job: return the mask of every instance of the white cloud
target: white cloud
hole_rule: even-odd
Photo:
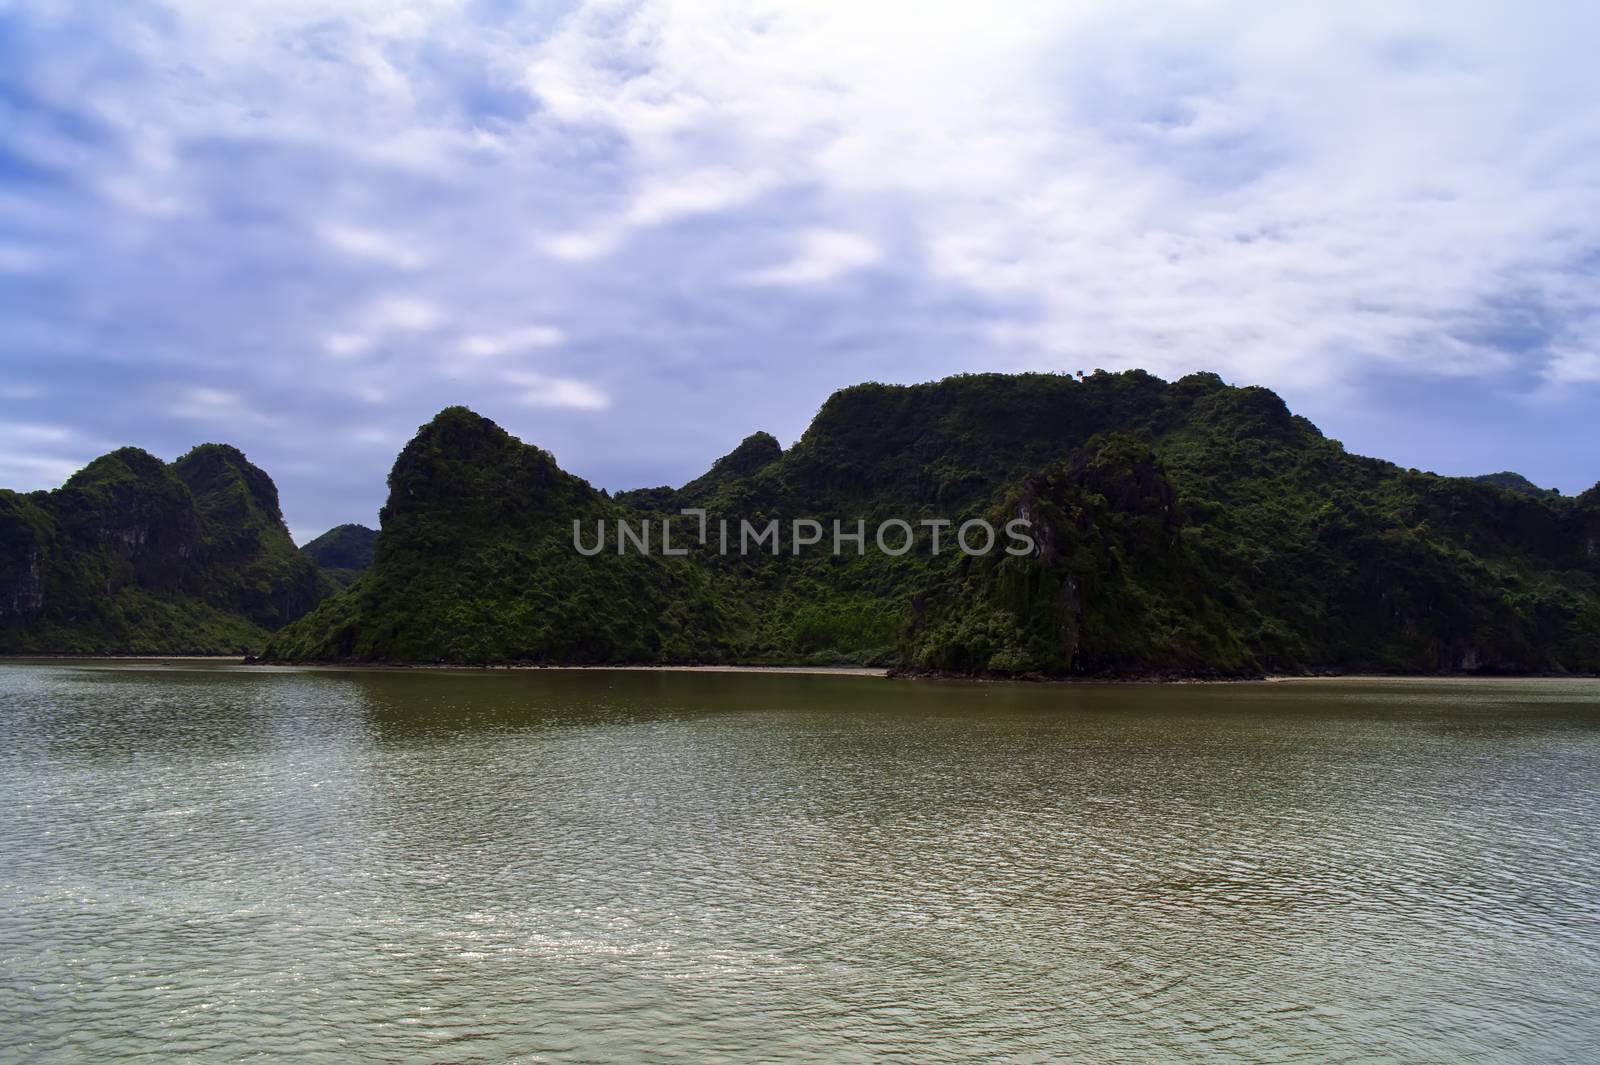
[[[636,180],[759,159],[768,172],[760,187],[819,188],[840,204],[865,197],[913,227],[937,276],[1032,310],[1004,324],[1012,360],[1047,365],[1090,351],[1102,362],[1177,372],[1203,365],[1273,383],[1325,383],[1368,366],[1398,366],[1414,372],[1495,373],[1507,368],[1506,352],[1474,338],[1499,300],[1562,301],[1574,316],[1600,314],[1600,298],[1560,286],[1597,244],[1593,228],[1573,221],[1596,215],[1600,156],[1591,149],[1597,126],[1553,72],[1584,63],[1572,41],[1592,15],[1562,4],[1538,14],[1500,3],[1441,12],[1374,3],[1290,9],[1255,4],[922,5],[915,14],[862,4],[753,5],[728,3],[646,3],[625,16],[605,3],[584,8],[530,66],[529,82],[561,119],[608,128],[625,139],[638,160]],[[849,256],[817,253],[753,279],[818,281]],[[569,258],[592,258],[616,246],[613,240],[570,238]]]
[[[322,347],[331,355],[338,358],[351,358],[363,354],[372,348],[376,341],[375,337],[364,333],[340,331],[326,334],[322,340]]]
[[[358,260],[427,273],[469,290],[515,271],[542,272],[522,254],[537,249],[570,269],[600,268],[641,233],[695,218],[725,216],[727,229],[680,240],[682,262],[715,261],[721,240],[759,242],[773,267],[728,266],[724,281],[814,285],[881,261],[857,232],[894,232],[906,281],[964,288],[1008,311],[977,334],[1006,345],[971,357],[1004,366],[1055,365],[1083,357],[1174,373],[1202,365],[1270,383],[1324,383],[1372,368],[1491,375],[1522,359],[1556,370],[1566,336],[1512,357],[1483,337],[1485,321],[1507,299],[1548,305],[1562,325],[1600,316],[1595,287],[1563,283],[1591,252],[1600,163],[1594,116],[1573,84],[1593,84],[1581,46],[1597,17],[1582,5],[1479,3],[1446,12],[1363,0],[1333,7],[1141,2],[920,4],[914,18],[895,5],[655,0],[623,8],[598,0],[561,17],[510,12],[491,30],[458,4],[358,2],[339,18],[300,3],[222,8],[184,0],[164,36],[128,35],[129,47],[162,73],[149,92],[87,93],[88,107],[128,135],[129,168],[101,184],[135,214],[176,213],[196,192],[177,146],[219,131],[310,149],[351,166],[427,176],[445,195],[414,205],[364,177],[320,187],[313,229],[328,248]],[[315,335],[337,357],[365,354],[396,334],[437,328],[440,315],[405,302]],[[531,96],[526,116],[457,114],[459,81]],[[42,124],[18,134],[28,151],[55,165],[82,151]],[[69,65],[49,75],[65,100],[87,75]],[[605,317],[603,286],[574,292]],[[514,311],[501,306],[478,331],[491,335]]]
[[[546,325],[533,325],[492,333],[475,333],[463,337],[458,347],[459,352],[470,359],[487,359],[530,349],[554,347],[562,343],[566,337],[560,328]]]
[[[9,423],[3,430],[5,436],[37,443],[61,444],[78,439],[79,433],[73,428],[62,425],[26,423]]]
[[[713,167],[695,170],[650,182],[638,193],[626,214],[627,223],[634,226],[658,225],[684,216],[718,211],[745,203],[758,194],[771,179],[759,172],[743,171],[728,167]]]
[[[153,182],[142,180],[138,175],[121,175],[101,180],[101,190],[105,196],[123,207],[139,214],[164,218],[183,214],[189,208],[179,196],[158,190]]]
[[[85,465],[87,460],[54,455],[0,450],[0,480],[5,486],[20,491],[32,491],[59,487],[74,473]]]
[[[587,411],[604,410],[612,404],[608,395],[590,383],[573,378],[554,376],[524,371],[511,371],[501,375],[504,381],[518,389],[516,400],[525,406],[566,408]]]
[[[747,273],[743,278],[747,283],[759,285],[805,285],[826,282],[877,263],[881,258],[881,253],[875,244],[855,234],[828,230],[814,230],[800,235],[798,252],[793,259],[778,265]]]
[[[195,421],[232,426],[242,425],[271,426],[278,424],[278,418],[257,409],[236,392],[209,387],[191,387],[181,389],[166,409],[173,416]]]
[[[373,302],[364,313],[363,322],[368,329],[376,331],[394,331],[411,332],[431,330],[441,322],[442,316],[438,308],[429,301],[415,297],[394,295],[381,298]]]
[[[569,262],[582,263],[599,259],[607,255],[619,245],[624,235],[623,228],[614,224],[606,224],[587,231],[566,233],[546,238],[542,243],[542,247],[555,258]]]
[[[758,171],[741,171],[724,166],[649,177],[636,193],[628,207],[618,215],[603,218],[588,229],[559,234],[543,240],[543,247],[552,255],[563,260],[582,262],[598,259],[616,250],[631,233],[695,215],[713,213],[748,203],[772,183],[770,176]]]
[[[323,351],[337,359],[352,359],[367,354],[394,335],[429,332],[442,324],[445,316],[432,301],[408,295],[389,294],[372,300],[352,317],[354,327],[334,330],[323,334],[320,341]]]
[[[428,260],[413,244],[397,234],[336,221],[327,221],[318,225],[316,233],[326,245],[346,255],[378,262],[409,270],[421,269]]]
[[[399,433],[376,427],[362,427],[350,431],[349,438],[353,441],[362,445],[389,449],[397,447],[404,443],[404,437]]]
[[[1551,382],[1558,385],[1600,382],[1600,352],[1562,350],[1555,352],[1549,367],[1548,376]]]
[[[0,424],[0,486],[23,491],[56,488],[85,464],[88,456],[110,449],[100,441],[91,439],[70,425],[14,421]]]

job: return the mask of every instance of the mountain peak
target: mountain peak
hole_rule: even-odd
[[[753,473],[782,456],[783,450],[776,438],[764,431],[758,431],[748,436],[731,452],[716,461],[713,465],[713,470],[722,469],[743,476]]]
[[[333,588],[309,560],[298,557],[282,521],[275,484],[235,447],[205,443],[170,464],[136,447],[123,447],[93,460],[55,491],[35,493],[25,500],[8,494],[0,508],[0,605],[0,646],[8,650],[96,652],[215,652],[262,646],[268,631],[302,615]]]
[[[389,496],[380,514],[380,525],[387,530],[394,519],[440,506],[459,506],[478,514],[487,522],[490,514],[514,513],[531,502],[553,506],[560,500],[598,494],[586,482],[560,469],[553,456],[539,447],[521,441],[493,421],[463,406],[446,407],[416,433],[399,454],[388,478]],[[484,490],[487,484],[515,484],[518,499],[499,499]]]
[[[129,480],[159,480],[167,476],[168,466],[161,459],[138,447],[126,446],[114,450],[92,460],[68,478],[64,487],[79,488],[97,484]]]
[[[1566,671],[1600,669],[1591,635],[1600,530],[1593,499],[1513,499],[1462,479],[1420,475],[1347,453],[1269,391],[1198,373],[1169,384],[1146,372],[965,375],[921,385],[866,384],[834,393],[798,442],[785,452],[769,434],[754,433],[683,490],[645,489],[605,499],[536,450],[461,407],[448,410],[418,434],[392,472],[380,549],[359,587],[285,630],[268,652],[279,657],[350,657],[416,661],[660,662],[738,660],[897,662],[918,670],[1069,673],[1176,671],[1228,676],[1267,670]],[[599,556],[574,550],[574,521],[590,537],[614,518],[665,536],[660,519],[687,505],[731,518],[941,519],[957,527],[981,518],[1002,529],[1026,519],[1036,551],[967,555],[918,532],[916,553],[797,551],[724,559],[711,540],[681,558],[619,550],[620,533]],[[1541,608],[1527,611],[1522,590],[1533,589]],[[623,507],[656,513],[648,527]]]
[[[242,467],[251,465],[242,451],[230,444],[211,442],[197,444],[176,461],[181,462],[188,460],[221,462]]]
[[[1481,483],[1490,484],[1511,492],[1536,498],[1558,498],[1561,493],[1553,489],[1541,488],[1521,474],[1511,471],[1499,472],[1474,476],[1469,479]]]
[[[330,529],[305,544],[299,551],[342,584],[347,584],[372,565],[377,532],[360,524],[346,523]]]
[[[249,461],[242,451],[230,445],[207,443],[196,446],[175,461],[170,468],[189,488],[201,509],[228,520],[242,520],[253,510],[267,523],[282,528],[283,522],[276,486],[267,473]]]
[[[469,432],[486,433],[505,432],[496,422],[464,405],[452,405],[442,409],[419,430],[419,432]]]

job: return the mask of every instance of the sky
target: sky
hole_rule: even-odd
[[[0,486],[53,488],[94,455],[130,443],[170,460],[200,441],[233,442],[273,476],[297,540],[346,520],[374,524],[394,454],[442,406],[468,404],[604,489],[683,483],[759,428],[792,444],[829,392],[865,380],[910,383],[968,371],[1145,369],[1170,379],[1198,369],[1270,388],[1352,450],[1454,475],[1512,469],[1571,494],[1600,480],[1600,82],[1600,5],[1585,2],[1050,2],[601,2],[202,0],[0,0]]]

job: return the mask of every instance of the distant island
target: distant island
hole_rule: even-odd
[[[360,524],[341,524],[311,540],[301,548],[302,552],[342,587],[348,586],[372,565],[377,532]]]
[[[465,408],[448,408],[419,430],[395,461],[378,531],[343,525],[296,550],[284,525],[273,482],[233,447],[205,444],[170,465],[132,447],[99,458],[53,492],[0,492],[0,653],[251,653],[282,661],[427,663],[879,665],[910,672],[1015,676],[1248,676],[1267,672],[1600,673],[1600,484],[1572,499],[1508,473],[1448,478],[1350,454],[1264,388],[1229,386],[1212,373],[1166,382],[1142,370],[1082,376],[973,374],[917,386],[860,385],[834,393],[793,448],[757,432],[689,484],[609,494],[562,470],[551,456]],[[905,521],[926,538],[924,520],[1029,521],[1035,544],[1026,555],[906,552],[655,555],[575,552],[573,525],[668,519],[685,509],[754,520]]]

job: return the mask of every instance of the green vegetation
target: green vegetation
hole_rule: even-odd
[[[341,524],[316,537],[301,548],[301,552],[333,579],[342,587],[348,586],[371,566],[377,532],[359,524]]]
[[[1015,675],[1246,675],[1265,671],[1600,672],[1600,485],[1573,500],[1509,474],[1449,479],[1350,454],[1264,389],[1231,387],[1207,373],[1170,383],[1134,370],[1093,376],[972,374],[912,387],[863,384],[834,394],[791,450],[757,432],[689,484],[606,495],[472,411],[450,407],[421,429],[395,461],[379,533],[340,525],[297,551],[284,527],[273,482],[232,447],[203,444],[170,465],[132,447],[96,459],[55,492],[0,492],[0,652],[258,652],[285,659],[482,663],[871,663],[921,671]],[[872,548],[789,552],[722,555],[694,544],[697,522],[677,513],[692,506],[734,523],[807,518],[871,530],[888,518],[1031,522],[1033,551],[967,556],[919,525],[912,551],[895,557]],[[651,520],[657,552],[616,552],[615,522]],[[600,521],[610,530],[605,551],[586,557],[572,545],[575,519],[590,542]],[[671,518],[682,557],[659,553],[659,522]]]
[[[351,586],[273,638],[268,654],[282,658],[473,662],[857,662],[966,673],[1111,675],[1159,672],[1226,675],[1305,670],[1600,672],[1600,486],[1573,500],[1503,480],[1440,477],[1349,454],[1263,388],[1232,388],[1210,373],[1168,382],[1134,371],[1090,376],[973,374],[913,387],[864,384],[834,394],[791,450],[758,433],[682,489],[656,488],[605,496],[472,411],[452,407],[420,430],[395,463],[371,569]],[[576,552],[571,522],[660,519],[685,507],[705,507],[715,519],[865,521],[984,517],[998,528],[1017,516],[1031,520],[1038,550],[1025,557],[952,551],[931,556],[926,528],[909,554],[720,555],[698,549],[685,558]],[[12,524],[26,530],[34,520],[18,504]]]
[[[1510,491],[1541,498],[1558,498],[1561,494],[1553,489],[1540,488],[1521,474],[1510,471],[1503,471],[1496,473],[1479,475],[1470,479],[1478,482],[1491,484]]]
[[[392,471],[371,571],[308,618],[276,635],[268,652],[280,658],[474,662],[497,661],[597,662],[686,661],[717,656],[748,623],[704,568],[687,558],[602,555],[584,559],[573,550],[571,521],[612,520],[632,513],[559,468],[549,454],[515,440],[494,424],[462,408],[449,408],[424,427],[402,452]]]
[[[271,631],[306,613],[335,587],[294,546],[283,523],[272,481],[234,448],[207,443],[169,465],[136,448],[124,448],[93,461],[58,490],[22,495],[0,489],[0,650],[9,653],[239,653],[262,650]]]

